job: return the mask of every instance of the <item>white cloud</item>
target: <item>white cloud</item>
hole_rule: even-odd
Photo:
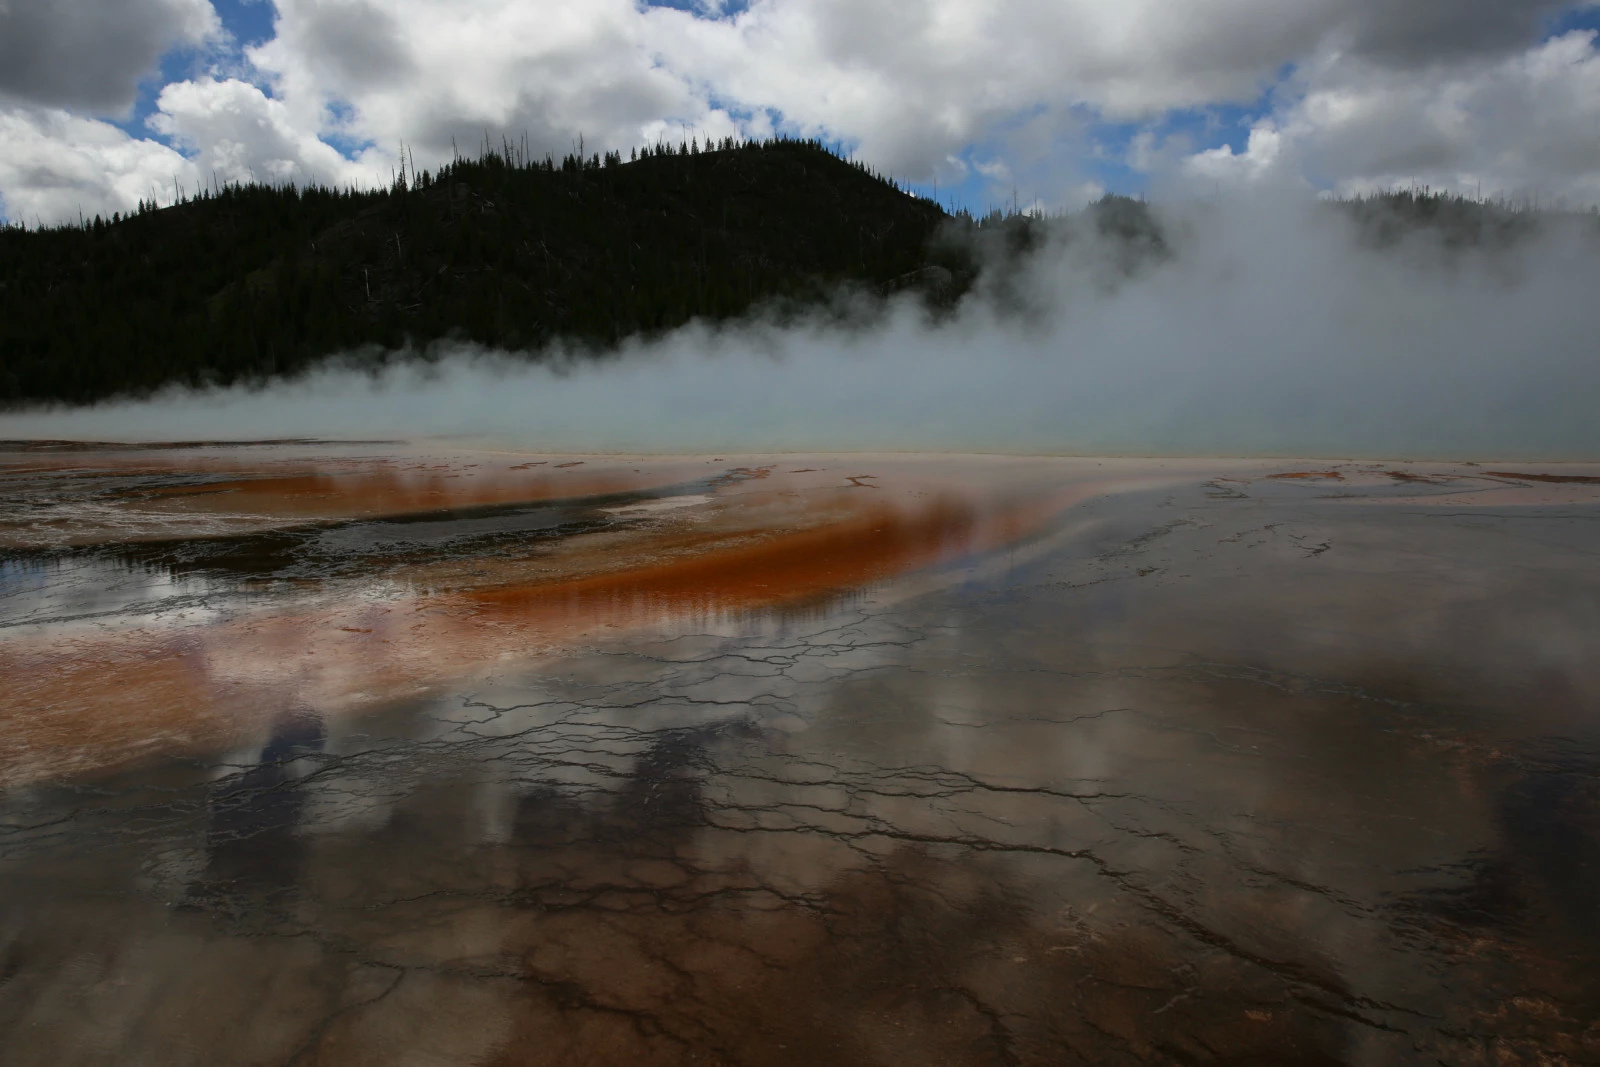
[[[426,167],[503,134],[559,156],[581,137],[591,152],[684,135],[766,134],[777,120],[800,133],[847,141],[872,165],[910,180],[959,179],[969,151],[1005,165],[1023,194],[1062,204],[1097,176],[1085,130],[1095,120],[1157,123],[1173,109],[1256,103],[1273,86],[1283,98],[1241,148],[1197,154],[1183,145],[1138,138],[1122,161],[1139,169],[1175,166],[1211,179],[1301,177],[1343,189],[1397,178],[1586,190],[1595,183],[1592,45],[1580,35],[1537,46],[1540,20],[1568,5],[1564,0],[901,0],[757,0],[733,16],[714,0],[693,11],[641,7],[632,0],[276,0],[275,37],[245,55],[250,67],[167,86],[151,127],[192,154],[202,174],[384,178],[402,140]],[[175,41],[213,32],[206,0],[128,0],[130,10],[190,13]],[[10,166],[0,190],[10,203],[58,204],[51,169],[37,188],[25,167]],[[370,145],[358,165],[339,163],[323,138]],[[132,182],[160,145],[124,150]],[[128,184],[110,173],[101,184]]]
[[[0,206],[9,219],[50,222],[130,211],[143,199],[166,204],[175,198],[174,182],[186,197],[216,179],[223,182],[286,181],[370,185],[389,180],[388,161],[382,158],[347,159],[312,132],[294,127],[285,104],[266,97],[258,87],[236,80],[206,79],[169,84],[162,91],[148,125],[190,152],[188,156],[154,139],[133,137],[117,126],[57,109],[13,108],[0,111]]]
[[[1594,32],[1570,32],[1519,54],[1439,71],[1395,71],[1339,60],[1301,73],[1299,92],[1252,129],[1247,146],[1237,154],[1229,148],[1194,154],[1184,164],[1190,173],[1207,179],[1302,180],[1348,194],[1416,184],[1468,194],[1531,196],[1589,204],[1600,203],[1600,57]]]
[[[734,129],[727,112],[777,113],[802,132],[853,141],[876,165],[916,179],[932,177],[944,159],[1024,113],[1086,108],[1114,119],[1149,117],[1175,107],[1254,101],[1286,65],[1331,49],[1381,65],[1458,60],[1526,45],[1543,15],[1562,6],[1561,0],[1414,0],[1401,11],[1388,0],[1120,0],[875,0],[758,0],[734,16],[717,19],[669,8],[640,9],[630,0],[392,0],[379,9],[366,0],[279,0],[278,36],[251,55],[307,128],[325,122],[329,102],[347,102],[354,110],[345,132],[388,148],[404,138],[433,156],[447,152],[449,140],[526,131],[539,148],[565,151],[579,132],[598,146],[623,147],[657,130],[688,123],[721,135]]]
[[[1536,34],[1539,18],[1563,5],[1557,0],[1318,0],[996,0],[986,3],[957,0],[756,0],[747,11],[728,21],[695,20],[681,12],[657,9],[646,15],[668,64],[715,87],[722,96],[777,110],[800,127],[859,140],[863,154],[908,175],[923,178],[939,159],[1025,111],[1085,107],[1113,120],[1148,118],[1174,108],[1254,101],[1285,65],[1331,51],[1378,65],[1408,67],[1465,61],[1525,46]]]
[[[32,224],[36,220],[48,223],[101,214],[108,217],[115,211],[128,211],[143,199],[171,200],[174,179],[192,193],[197,177],[193,164],[177,152],[154,141],[135,139],[110,123],[78,117],[57,109],[0,109],[0,205],[8,218]]]
[[[565,153],[580,134],[593,149],[633,146],[652,133],[683,121],[720,137],[736,128],[681,76],[660,63],[648,32],[653,23],[628,0],[551,0],[537,5],[504,1],[392,0],[379,15],[362,0],[280,0],[277,38],[250,53],[302,127],[330,126],[391,151],[403,140],[431,161],[450,156],[452,138],[467,151],[485,135],[528,136],[537,150]],[[354,109],[348,125],[332,121],[327,107],[337,101]]]
[[[221,80],[205,79],[170,84],[162,90],[150,126],[193,152],[192,161],[202,175],[214,175],[223,182],[307,182],[312,180],[328,184],[370,184],[385,177],[386,164],[349,160],[311,132],[294,125],[287,105],[269,98],[257,87],[235,79]]]
[[[1228,145],[1199,152],[1185,161],[1188,169],[1195,177],[1233,183],[1252,184],[1273,176],[1280,176],[1277,165],[1282,157],[1283,135],[1267,120],[1255,125],[1249,133],[1245,149],[1239,153]]]

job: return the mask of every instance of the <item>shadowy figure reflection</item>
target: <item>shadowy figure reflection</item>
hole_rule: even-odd
[[[624,784],[608,805],[593,809],[557,788],[526,792],[517,807],[515,840],[520,847],[540,852],[556,847],[577,845],[587,850],[598,848],[615,855],[670,854],[705,822],[703,780],[714,768],[706,750],[709,737],[730,724],[706,728],[661,731],[636,758]]]
[[[210,818],[206,883],[213,891],[284,890],[296,884],[304,849],[295,831],[304,799],[290,766],[299,758],[322,750],[325,740],[324,722],[314,712],[306,711],[280,718],[254,767],[216,782],[209,797]]]
[[[615,801],[614,816],[623,822],[625,832],[658,835],[695,828],[704,823],[702,778],[715,767],[707,753],[707,733],[716,731],[688,730],[662,732],[639,758],[632,777]]]

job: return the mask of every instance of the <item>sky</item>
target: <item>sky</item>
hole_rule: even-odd
[[[1107,191],[1161,198],[1187,189],[1291,188],[1344,195],[1411,185],[1574,207],[1600,204],[1600,3],[1541,0],[690,0],[651,4],[625,0],[0,0],[0,216],[33,226],[124,210],[220,180],[387,184],[402,144],[424,168],[504,135],[546,152],[626,150],[662,138],[793,135],[821,138],[949,205],[981,210],[1004,202],[1068,211]]]

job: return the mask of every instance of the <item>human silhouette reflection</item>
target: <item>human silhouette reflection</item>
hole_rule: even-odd
[[[210,823],[207,836],[207,882],[215,891],[284,890],[296,883],[303,849],[295,829],[305,800],[291,768],[296,759],[322,750],[326,732],[321,718],[309,711],[280,717],[253,767],[222,779],[213,786],[209,797]]]

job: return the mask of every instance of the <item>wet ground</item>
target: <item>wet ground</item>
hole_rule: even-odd
[[[136,450],[7,445],[0,464],[0,1056],[4,1064],[1517,1064],[1600,1063],[1600,468],[1571,466],[1075,460],[892,456],[605,458],[315,442]]]

